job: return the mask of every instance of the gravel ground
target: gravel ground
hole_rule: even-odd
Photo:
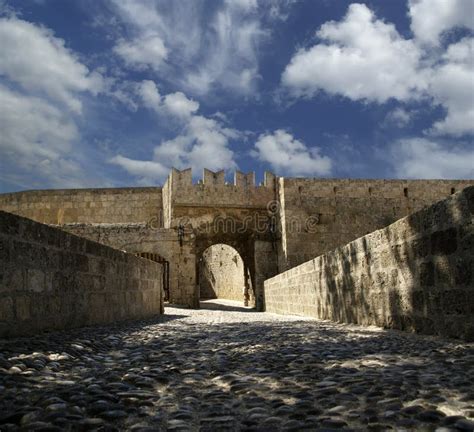
[[[111,431],[122,430],[145,431],[272,431],[285,430],[331,431],[335,430],[380,431],[474,431],[474,345],[371,328],[255,312],[232,302],[206,302],[201,310],[167,307],[165,316],[152,320],[39,335],[31,338],[0,340],[0,431],[74,431],[90,430]]]

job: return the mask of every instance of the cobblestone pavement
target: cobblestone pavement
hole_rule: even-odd
[[[54,431],[85,430],[182,431],[186,430],[217,431],[267,431],[290,430],[295,431],[370,430],[469,431],[474,429],[474,345],[369,328],[255,312],[234,306],[229,302],[221,302],[220,307],[227,310],[215,310],[216,303],[206,304],[202,310],[167,308],[167,315],[155,320],[47,334],[34,337],[0,341],[0,430]]]

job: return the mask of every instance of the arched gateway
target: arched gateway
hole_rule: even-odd
[[[198,271],[197,281],[199,286],[200,300],[219,299],[235,300],[246,306],[254,302],[250,275],[248,267],[244,262],[239,253],[235,248],[225,244],[216,244],[208,247],[199,257],[197,269]]]
[[[223,244],[230,246],[236,250],[242,259],[245,273],[249,275],[247,291],[251,305],[261,309],[263,305],[262,287],[265,279],[277,273],[276,253],[264,253],[275,249],[275,226],[276,216],[273,204],[276,199],[275,177],[270,173],[266,173],[264,184],[260,186],[255,186],[254,174],[244,174],[236,171],[234,184],[225,184],[224,171],[215,173],[205,169],[202,182],[193,185],[191,169],[180,171],[173,169],[163,188],[164,228],[176,230],[178,241],[174,262],[179,268],[173,269],[179,273],[175,286],[171,285],[170,293],[171,301],[188,304],[193,307],[199,307],[199,280],[200,264],[204,251],[212,245]]]

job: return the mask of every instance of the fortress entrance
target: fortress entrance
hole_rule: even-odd
[[[233,300],[241,302],[245,305],[249,304],[251,293],[251,280],[249,271],[237,250],[230,246],[225,244],[215,244],[207,248],[202,254],[198,262],[198,276],[199,296],[200,300],[215,299],[224,299]]]

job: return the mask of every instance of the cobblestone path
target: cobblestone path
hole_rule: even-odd
[[[34,337],[0,341],[0,430],[51,431],[86,430],[181,431],[272,431],[285,430],[300,431],[365,430],[469,431],[474,429],[474,345],[369,328],[254,312],[225,303],[219,306],[228,310],[214,310],[209,303],[201,311],[167,307],[167,315],[155,320],[47,334]]]

